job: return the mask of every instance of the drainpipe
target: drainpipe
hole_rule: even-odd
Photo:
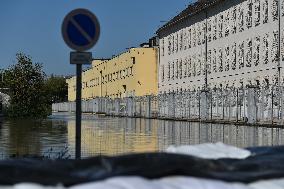
[[[278,2],[278,28],[279,26],[278,30],[279,28],[278,44],[278,60],[279,58],[278,63],[278,84],[280,90],[281,83],[280,85],[281,79],[281,7],[280,3],[281,4],[280,0]]]
[[[100,72],[101,83],[100,81],[101,88],[100,86],[100,97],[102,97],[102,81],[103,83],[102,78],[102,69]]]
[[[208,59],[207,54],[208,49],[207,38],[207,33],[208,27],[207,29],[207,24],[208,14],[206,9],[205,13],[206,17],[206,21],[205,36],[205,90],[209,89],[208,88],[208,61],[207,63]]]

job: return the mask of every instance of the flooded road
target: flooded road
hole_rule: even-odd
[[[101,154],[106,155],[115,155],[129,153],[162,151],[171,145],[180,145],[197,144],[211,142],[221,142],[239,147],[261,146],[284,145],[284,129],[280,128],[272,128],[215,124],[182,122],[134,118],[100,117],[92,115],[83,115],[82,120],[82,157],[88,157]],[[42,121],[28,120],[19,120],[15,121],[7,120],[2,120],[0,124],[0,159],[4,159],[12,156],[37,155],[51,156],[55,157],[62,152],[67,152],[73,159],[75,152],[75,114],[57,113]]]

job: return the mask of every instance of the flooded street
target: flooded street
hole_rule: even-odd
[[[83,115],[82,124],[82,157],[88,157],[98,155],[114,155],[128,153],[164,151],[169,145],[183,145],[204,143],[211,142],[221,142],[239,147],[284,145],[284,130],[281,128],[275,128],[240,126],[215,124],[195,123],[133,118],[101,117],[90,115]],[[4,159],[12,156],[33,155],[56,156],[63,151],[67,151],[73,159],[75,151],[75,118],[74,114],[58,113],[43,121],[25,120],[12,121],[10,120],[2,120],[0,127],[0,159]]]

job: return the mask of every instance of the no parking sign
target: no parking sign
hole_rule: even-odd
[[[62,35],[65,42],[68,46],[77,52],[70,52],[70,64],[76,64],[76,124],[75,155],[76,159],[81,159],[81,100],[82,78],[82,64],[90,64],[92,60],[92,52],[83,52],[88,50],[94,46],[97,42],[99,38],[100,34],[100,26],[97,17],[90,11],[86,9],[75,9],[66,15],[63,22],[62,27]]]
[[[75,50],[80,52],[85,51],[93,47],[97,42],[99,38],[100,34],[100,25],[97,18],[93,13],[86,9],[76,9],[68,13],[64,19],[62,26],[62,32],[63,38],[66,44],[71,48]]]

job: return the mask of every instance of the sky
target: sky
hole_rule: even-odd
[[[34,62],[42,63],[43,68],[47,75],[53,74],[58,75],[75,75],[75,66],[69,64],[69,54],[71,50],[64,42],[61,33],[61,28],[62,22],[66,14],[72,10],[78,8],[86,8],[93,12],[97,17],[100,23],[101,29],[101,34],[98,43],[90,50],[93,54],[93,58],[109,58],[115,55],[123,52],[130,47],[136,47],[145,42],[155,35],[157,29],[168,21],[184,9],[193,1],[190,0],[0,0],[0,69],[5,69],[11,65],[16,63],[16,53],[21,52],[31,56]]]

